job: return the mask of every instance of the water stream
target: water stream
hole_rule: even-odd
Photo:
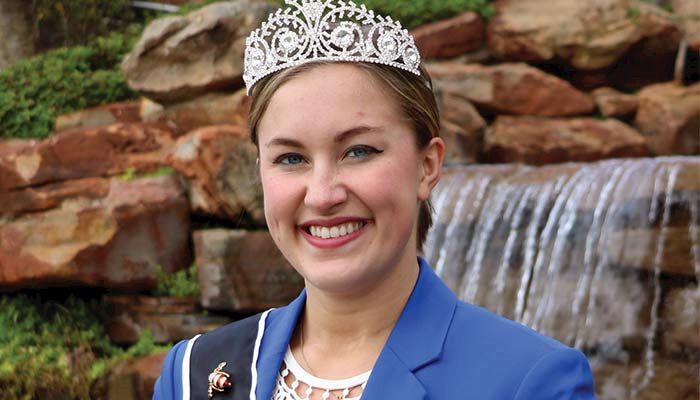
[[[653,159],[615,160],[584,164],[566,164],[538,167],[505,165],[451,166],[433,194],[434,224],[427,237],[424,255],[442,278],[463,300],[483,306],[587,352],[596,375],[598,395],[600,399],[700,399],[700,208],[700,157],[667,157]]]

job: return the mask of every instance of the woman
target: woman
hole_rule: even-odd
[[[244,77],[252,98],[250,121],[252,138],[258,147],[260,175],[264,191],[266,221],[273,239],[289,262],[305,278],[305,291],[288,306],[266,312],[176,345],[168,354],[155,389],[155,399],[436,399],[593,399],[593,381],[584,355],[525,327],[459,301],[417,254],[430,225],[428,199],[440,176],[445,144],[438,136],[439,116],[427,73],[422,69],[413,40],[399,25],[351,3],[287,0],[288,10],[273,15],[247,41]]]

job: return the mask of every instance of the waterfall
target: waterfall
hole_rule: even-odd
[[[452,166],[445,169],[443,178],[433,194],[434,224],[427,236],[423,254],[447,284],[462,300],[482,306],[587,352],[595,373],[600,397],[623,399],[647,398],[665,385],[674,385],[679,398],[699,398],[700,378],[700,167],[700,157],[666,157],[650,159],[622,159],[583,164],[572,163],[539,167],[507,165]],[[684,391],[667,377],[676,374],[675,368],[682,372],[688,389]]]

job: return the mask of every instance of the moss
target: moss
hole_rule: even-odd
[[[0,399],[26,400],[33,399],[90,399],[90,386],[116,362],[165,350],[169,346],[157,346],[149,332],[143,334],[135,345],[125,350],[110,342],[100,321],[103,312],[98,300],[83,300],[72,296],[62,300],[47,300],[38,295],[0,296],[0,386]]]
[[[158,285],[155,294],[161,296],[190,297],[198,295],[199,291],[199,287],[197,277],[197,269],[194,264],[188,268],[172,274],[165,273],[161,268],[158,274]]]
[[[78,110],[105,103],[124,100],[135,97],[135,93],[129,89],[119,70],[119,64],[123,56],[129,52],[141,31],[141,27],[133,26],[125,33],[116,33],[95,40],[91,45],[57,49],[29,59],[22,60],[0,72],[0,137],[31,138],[40,138],[48,136],[52,129],[54,121],[57,115]]]

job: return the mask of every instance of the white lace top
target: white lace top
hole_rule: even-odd
[[[371,370],[356,376],[350,378],[338,380],[330,380],[318,378],[303,369],[294,357],[290,348],[288,348],[284,358],[284,362],[276,380],[276,387],[271,400],[360,400],[363,391],[371,373]]]

